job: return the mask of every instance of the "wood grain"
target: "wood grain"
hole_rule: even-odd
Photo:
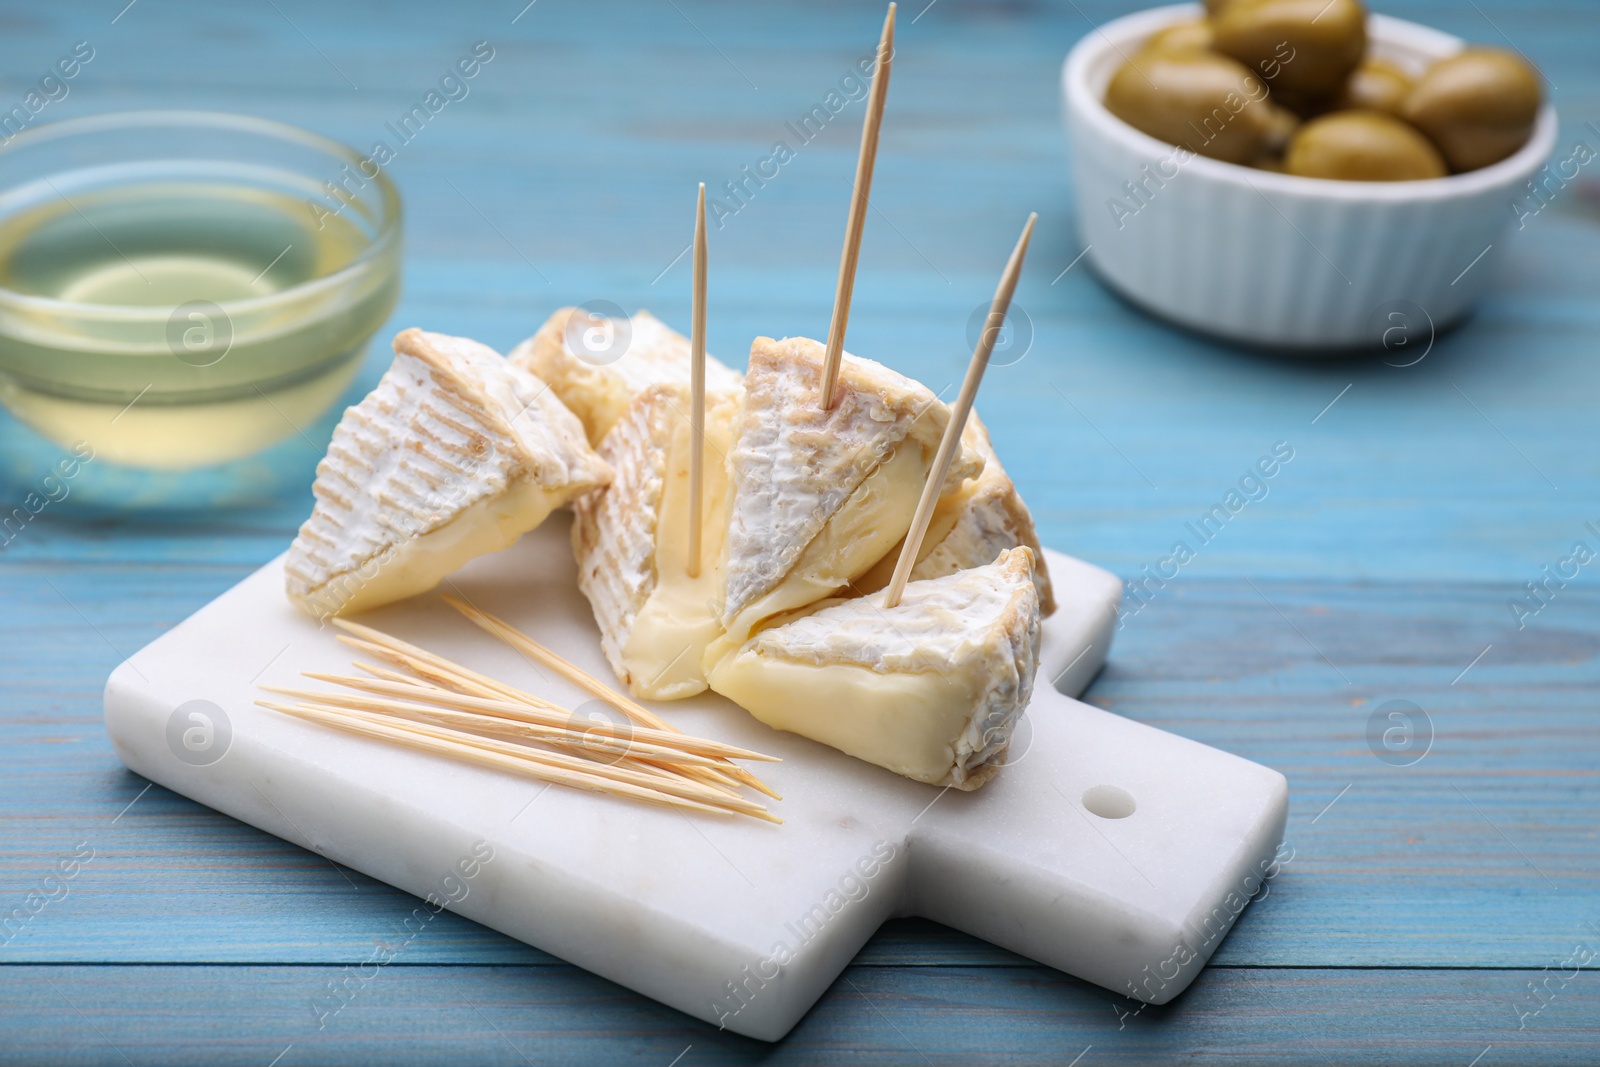
[[[954,1062],[1096,1062],[1429,1063],[1538,1063],[1593,1063],[1600,989],[1581,973],[1519,1032],[1516,1008],[1578,942],[1599,946],[1600,593],[1587,567],[1520,629],[1507,604],[1600,522],[1598,186],[1588,169],[1506,242],[1489,299],[1416,366],[1278,360],[1170,329],[1110,297],[1079,256],[1056,79],[1070,44],[1135,3],[943,0],[900,11],[893,105],[882,138],[851,316],[850,347],[953,394],[973,345],[967,329],[1022,214],[1042,216],[1014,306],[1033,326],[1027,354],[996,352],[978,408],[1049,543],[1137,580],[1279,440],[1295,458],[1124,625],[1091,701],[1276,767],[1289,775],[1293,858],[1179,1003],[1120,1023],[1114,997],[927,922],[890,923],[790,1039],[774,1050],[728,1037],[472,924],[443,914],[369,990],[319,1032],[308,998],[370,953],[411,898],[145,783],[118,767],[100,726],[100,690],[112,666],[282,550],[310,506],[303,488],[252,512],[185,518],[84,518],[53,504],[0,553],[0,914],[20,904],[80,842],[95,852],[67,888],[0,948],[0,1062],[123,1063],[205,1063],[322,1062],[673,1062],[777,1061]],[[393,330],[416,324],[510,348],[560,305],[604,298],[689,327],[682,191],[705,179],[718,274],[707,347],[737,367],[753,335],[825,335],[862,112],[844,81],[871,49],[882,5],[708,2],[498,5],[160,3],[37,5],[5,14],[0,53],[6,107],[80,39],[97,54],[41,119],[151,106],[232,109],[300,124],[366,149],[480,39],[496,57],[406,146],[390,168],[407,202],[406,292],[351,397],[377,380]],[[1585,0],[1403,0],[1379,10],[1529,54],[1548,74],[1569,147],[1600,112],[1592,8]],[[1367,719],[1388,700],[1414,701],[1434,724],[1434,747],[1414,767],[1388,766],[1368,748]],[[789,129],[836,89],[844,105],[803,145]],[[745,179],[781,138],[795,153],[764,185]],[[330,421],[296,444],[308,479]]]
[[[324,967],[18,966],[0,974],[0,1009],[34,1021],[21,1041],[0,1046],[0,1064],[265,1064],[281,1053],[282,1063],[429,1064],[455,1060],[469,1050],[474,1064],[572,1062],[701,1063],[1023,1064],[1058,1063],[1163,1064],[1180,1048],[1186,1062],[1298,1065],[1419,1063],[1462,1067],[1489,1048],[1481,1063],[1590,1064],[1600,1032],[1600,1008],[1591,990],[1568,986],[1520,1031],[1514,1007],[1524,999],[1530,972],[1499,970],[1367,970],[1210,968],[1177,1004],[1132,1015],[1132,1004],[1043,967],[852,965],[785,1041],[773,1046],[721,1032],[570,966],[421,966],[400,962],[366,969]],[[343,1006],[328,993],[330,982],[344,989]]]

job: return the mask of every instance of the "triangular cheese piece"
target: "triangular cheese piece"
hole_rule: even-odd
[[[1030,549],[1016,548],[1004,552],[995,562],[942,577],[908,583],[897,607],[884,608],[884,593],[834,602],[794,620],[762,630],[712,668],[711,688],[741,705],[767,725],[802,735],[918,781],[972,791],[988,781],[1003,765],[1015,724],[1029,702],[1038,662],[1040,619]]]
[[[394,338],[395,360],[372,393],[345,413],[316,472],[314,509],[289,550],[285,565],[288,595],[315,617],[356,612],[426,591],[470,559],[508,546],[563,503],[610,480],[609,467],[587,446],[580,423],[542,382],[475,341],[412,329]]]
[[[644,310],[624,320],[595,315],[581,308],[566,307],[555,312],[533,336],[513,349],[508,359],[548,383],[562,402],[580,418],[591,445],[598,445],[638,393],[651,384],[663,382],[689,384],[691,372],[690,341]],[[742,376],[708,355],[706,359],[706,384],[708,394],[738,393]]]
[[[732,642],[742,641],[761,620],[832,595],[860,576],[907,532],[950,411],[928,388],[873,361],[844,354],[833,409],[820,407],[820,385],[825,346],[803,337],[777,341],[763,337],[753,342],[736,442],[729,456],[730,512],[723,624]],[[982,457],[964,446],[952,464],[945,485],[950,488],[981,471]]]
[[[1042,616],[1048,617],[1056,608],[1051,581],[1030,513],[1004,469],[975,410],[963,430],[963,443],[984,457],[984,466],[979,476],[958,486],[939,499],[910,577],[912,581],[942,576],[992,562],[1003,550],[1018,546],[1029,547],[1035,558],[1034,580],[1038,589]],[[903,539],[852,586],[860,593],[871,593],[888,586],[903,546]]]
[[[705,429],[700,570],[697,577],[688,577],[689,484],[692,441],[690,389],[680,383],[651,384],[636,397],[598,447],[615,474],[612,484],[576,500],[572,539],[580,588],[589,600],[601,632],[601,648],[616,673],[636,698],[668,700],[691,696],[707,688],[701,661],[707,644],[723,633],[717,617],[726,516],[726,474],[724,460],[730,446],[739,399],[736,393],[708,394]]]

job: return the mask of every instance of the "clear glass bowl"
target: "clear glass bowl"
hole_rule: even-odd
[[[360,154],[326,138],[270,120],[207,112],[151,111],[108,114],[47,125],[23,132],[0,149],[0,400],[0,475],[12,493],[103,508],[187,509],[266,503],[288,485],[304,488],[327,436],[331,408],[356,375],[370,339],[392,312],[400,285],[401,205],[393,182]]]

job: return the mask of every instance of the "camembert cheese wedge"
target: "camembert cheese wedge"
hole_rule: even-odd
[[[873,361],[844,354],[833,409],[820,407],[820,385],[825,346],[803,337],[777,341],[762,337],[753,343],[735,441],[728,458],[729,523],[721,620],[726,636],[707,651],[712,658],[740,645],[764,619],[828,598],[861,576],[906,534],[949,417],[949,410],[928,388]],[[945,481],[946,491],[981,471],[982,456],[963,446]]]
[[[759,631],[711,670],[710,686],[770,726],[804,736],[918,781],[972,791],[985,783],[1003,766],[1015,723],[1029,703],[1038,662],[1040,618],[1030,549],[1019,547],[1005,551],[995,563],[907,584],[901,604],[885,609],[883,593],[829,603],[797,619]]]
[[[372,393],[345,413],[317,470],[314,510],[289,549],[285,569],[289,598],[315,617],[361,611],[428,590],[468,560],[504,548],[541,523],[557,506],[610,481],[610,469],[587,444],[581,424],[542,382],[476,341],[409,329],[394,338],[395,360]]]
[[[985,458],[981,474],[950,491],[938,501],[910,577],[912,581],[942,576],[991,562],[1005,549],[1020,546],[1028,547],[1034,555],[1034,580],[1038,590],[1042,615],[1047,617],[1056,610],[1053,590],[1032,517],[994,451],[986,428],[973,410],[963,430],[963,443]],[[858,592],[871,593],[888,586],[903,545],[903,538],[866,574],[852,585]]]
[[[716,610],[720,599],[727,477],[723,461],[730,448],[739,399],[736,392],[711,393],[707,397],[701,513],[702,537],[698,576],[689,577],[688,534],[690,464],[693,445],[689,387],[678,383],[657,383],[639,393],[600,444],[599,453],[615,472],[613,484],[575,500],[572,538],[579,586],[590,602],[601,631],[601,647],[616,674],[636,698],[668,700],[687,697],[707,689],[702,663],[706,645],[722,633]]]
[[[534,335],[511,351],[509,361],[548,383],[563,403],[581,419],[591,444],[596,446],[619,420],[635,396],[650,385],[663,382],[689,384],[691,374],[690,341],[644,310],[622,321],[593,315],[580,308],[566,307],[555,312]],[[739,392],[741,375],[708,355],[706,359],[706,385],[708,395]]]

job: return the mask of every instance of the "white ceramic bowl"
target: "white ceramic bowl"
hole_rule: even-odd
[[[1406,328],[1441,328],[1465,315],[1491,277],[1527,181],[1548,160],[1557,135],[1557,114],[1546,103],[1528,144],[1506,160],[1470,173],[1410,182],[1347,182],[1287,176],[1194,156],[1180,166],[1173,146],[1136,130],[1111,114],[1101,101],[1116,67],[1153,32],[1201,13],[1199,4],[1155,8],[1115,20],[1087,34],[1065,60],[1062,81],[1066,125],[1072,142],[1080,231],[1099,277],[1130,300],[1179,324],[1250,344],[1314,351],[1380,345],[1402,318]],[[1414,72],[1465,47],[1461,39],[1415,24],[1374,14],[1368,24],[1371,52]]]

